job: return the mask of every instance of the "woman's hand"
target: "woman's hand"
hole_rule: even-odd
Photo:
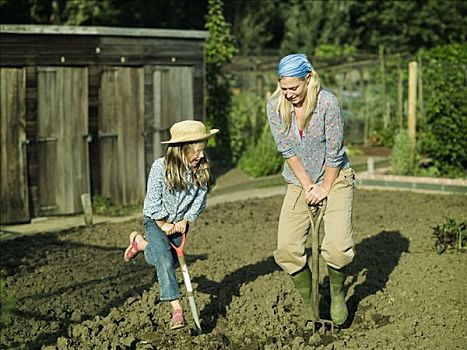
[[[186,233],[187,223],[188,221],[184,219],[185,220],[178,221],[180,222],[175,223],[175,231],[181,233]]]
[[[305,198],[308,205],[316,205],[318,204],[328,196],[329,192],[329,190],[327,190],[321,186],[316,184],[313,184],[308,187]]]

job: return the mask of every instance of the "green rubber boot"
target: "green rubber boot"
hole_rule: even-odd
[[[306,265],[303,269],[291,276],[296,288],[297,288],[302,297],[303,298],[306,310],[306,321],[314,321],[314,315],[312,301],[312,277],[310,269]]]
[[[330,313],[332,321],[337,325],[343,325],[347,319],[348,315],[348,309],[345,300],[344,292],[343,287],[346,276],[342,269],[340,270],[335,269],[328,265],[328,270],[330,285],[330,290],[331,302]]]

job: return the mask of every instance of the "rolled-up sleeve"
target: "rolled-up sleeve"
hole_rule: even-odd
[[[330,167],[336,168],[342,166],[344,158],[344,119],[342,111],[336,98],[332,95],[330,103],[326,103],[326,108],[324,116],[325,122],[326,146],[325,164]]]
[[[163,165],[162,161],[156,161],[152,166],[148,179],[146,196],[144,206],[145,210],[145,214],[156,220],[166,219],[169,215],[168,211],[165,208],[163,202],[164,182]]]
[[[205,209],[207,198],[207,186],[204,186],[197,189],[197,193],[194,199],[192,204],[187,212],[184,216],[184,218],[190,222],[195,222],[199,216],[203,211]]]
[[[296,155],[296,151],[292,141],[286,135],[283,131],[283,127],[281,119],[276,109],[277,100],[273,99],[269,99],[266,106],[267,111],[269,126],[274,139],[278,150],[282,155],[286,159],[290,158]]]

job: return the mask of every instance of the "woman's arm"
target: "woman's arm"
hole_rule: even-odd
[[[289,167],[293,172],[295,176],[298,180],[305,191],[309,191],[312,187],[313,183],[306,172],[304,167],[300,159],[296,156],[292,156],[292,157],[286,159],[286,161]]]
[[[344,149],[343,145],[344,139],[344,120],[342,112],[338,102],[335,96],[331,94],[328,96],[329,100],[326,105],[327,107],[324,113],[326,144],[326,151],[323,182],[319,185],[314,185],[311,190],[307,193],[307,203],[313,205],[317,204],[327,197],[339,173],[344,156]]]
[[[313,184],[310,188],[306,195],[306,199],[307,203],[311,205],[315,205],[319,203],[327,197],[339,173],[340,168],[335,168],[325,165],[324,173],[324,177],[323,181],[321,185]]]

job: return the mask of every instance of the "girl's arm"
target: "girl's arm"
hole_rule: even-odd
[[[207,199],[207,186],[203,186],[205,187],[200,187],[197,194],[192,203],[192,204],[186,214],[184,215],[184,219],[188,221],[189,222],[195,222],[199,216],[205,208]]]
[[[164,182],[164,178],[163,159],[158,159],[160,160],[156,160],[151,168],[150,173],[148,177],[147,190],[144,205],[146,209],[145,211],[150,214],[151,218],[155,220],[161,222],[165,222],[165,220],[169,215],[165,208],[163,204],[163,192],[165,191]],[[157,224],[161,227],[161,225]]]

